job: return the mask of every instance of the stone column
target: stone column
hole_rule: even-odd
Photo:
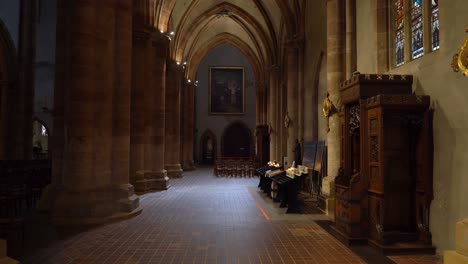
[[[266,104],[266,91],[265,84],[259,80],[256,80],[255,88],[256,90],[256,124],[259,125],[264,125],[266,120],[265,116],[267,115]]]
[[[293,39],[288,44],[286,57],[287,55],[287,112],[284,118],[284,123],[287,128],[287,148],[288,166],[291,166],[294,159],[294,150],[297,138],[298,132],[298,99],[298,73],[297,75],[298,67],[298,50]]]
[[[302,147],[304,138],[304,114],[305,116],[304,109],[305,100],[304,81],[304,75],[303,77],[304,71],[304,43],[303,38],[296,40],[298,58],[297,67],[297,102],[298,108],[297,113],[298,111],[297,118],[297,138],[301,144]]]
[[[165,132],[165,168],[170,179],[171,178],[177,178],[182,177],[182,168],[180,162],[180,91],[183,79],[183,72],[181,66],[172,61],[167,61],[166,82],[166,101]]]
[[[277,89],[278,81],[277,83],[278,67],[275,65],[273,65],[269,73],[269,80],[268,103],[268,129],[270,140],[270,160],[277,160],[277,149],[278,131],[276,126],[277,122],[277,112],[279,111],[279,107],[276,102],[277,98]]]
[[[152,103],[153,105],[152,123],[153,131],[151,143],[151,147],[153,152],[151,166],[153,183],[151,188],[157,190],[165,189],[169,188],[167,173],[165,166],[165,133],[166,89],[166,60],[169,49],[169,39],[158,31],[153,32],[152,41],[153,48],[156,53],[154,59],[154,70],[153,74],[155,91]]]
[[[356,71],[357,67],[357,60],[356,37],[356,0],[346,0],[346,59],[346,79],[351,79],[352,73]]]
[[[181,145],[184,146],[181,148],[182,166],[184,171],[189,170],[194,170],[193,150],[194,142],[194,102],[195,86],[192,82],[188,83],[188,81],[185,85],[182,98],[183,98],[182,111],[183,116],[181,119],[182,121],[181,128],[183,128],[182,134],[183,134]]]
[[[36,33],[36,23],[37,5],[36,1],[21,0],[20,5],[19,37],[18,52],[17,60],[18,64],[17,86],[7,92],[10,96],[6,98],[9,102],[7,102],[8,109],[6,117],[8,121],[7,125],[6,152],[6,159],[32,159],[32,134],[33,128],[32,123],[34,99],[34,84]]]
[[[344,78],[343,59],[345,45],[344,18],[344,2],[341,0],[329,0],[327,3],[327,91],[330,95],[330,99],[339,110],[341,106],[339,87]],[[340,129],[339,116],[335,114],[329,117],[329,124],[330,130],[327,135],[328,157],[328,168],[327,177],[324,178],[322,184],[322,192],[325,197],[334,197],[334,192],[333,185],[335,176],[336,178],[340,164],[340,155],[341,151],[340,138]],[[327,202],[327,213],[332,214],[334,210],[332,199],[329,204]]]
[[[49,211],[55,224],[95,224],[140,213],[139,199],[133,192],[133,187],[128,182],[128,178],[122,168],[122,163],[128,162],[128,157],[123,154],[122,146],[113,146],[114,142],[125,142],[125,130],[115,138],[114,126],[125,127],[125,105],[129,105],[125,99],[114,101],[114,96],[128,94],[130,73],[124,65],[129,65],[129,57],[131,38],[129,27],[132,7],[118,0],[111,0],[91,2],[83,0],[58,0],[57,58],[56,75],[54,124],[53,163],[53,173],[52,184],[46,188],[39,204],[39,209]],[[117,114],[122,114],[123,120],[116,122]],[[120,166],[113,168],[114,163]]]
[[[164,106],[165,90],[162,86],[161,76],[165,74],[165,58],[167,54],[168,39],[154,28],[150,18],[146,19],[148,8],[148,1],[139,0],[134,2],[133,45],[132,72],[131,113],[131,130],[130,169],[131,181],[137,191],[141,191],[158,190],[167,189],[167,176],[163,166],[164,162],[164,155],[161,155],[164,144],[164,122],[164,114],[160,115],[164,110]]]

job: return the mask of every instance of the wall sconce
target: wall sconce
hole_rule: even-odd
[[[459,53],[454,55],[453,58],[451,66],[455,73],[461,71],[464,76],[468,76],[468,37],[466,37],[464,42],[461,47]],[[466,28],[464,32],[468,33],[468,28]]]

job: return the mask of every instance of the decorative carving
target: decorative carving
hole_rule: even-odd
[[[327,119],[327,132],[331,131],[330,130],[329,123],[329,117],[338,112],[332,101],[330,100],[329,96],[330,96],[328,92],[327,95],[323,102],[323,104],[322,108],[323,114]]]
[[[459,53],[454,55],[452,61],[451,66],[455,73],[461,71],[464,76],[468,76],[468,37],[467,37],[461,47]],[[464,31],[468,33],[468,28]]]
[[[378,148],[379,150],[378,137],[376,136],[371,136],[370,139],[370,151],[371,161],[373,162],[377,162],[379,161],[378,156]]]
[[[284,119],[284,127],[287,128],[288,128],[291,122],[291,120],[288,114],[288,113],[287,111]]]
[[[349,111],[350,111],[349,126],[349,130],[350,134],[352,134],[359,133],[360,123],[360,105],[356,105],[352,107],[351,107]]]

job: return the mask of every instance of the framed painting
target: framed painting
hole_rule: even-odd
[[[230,115],[239,115],[244,114],[244,67],[210,67],[209,75],[209,114]]]

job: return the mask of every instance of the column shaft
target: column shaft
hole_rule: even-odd
[[[59,0],[58,4],[57,59],[57,85],[55,93],[56,110],[54,121],[53,160],[53,173],[52,184],[45,190],[39,205],[40,209],[50,211],[54,222],[61,224],[93,224],[108,221],[116,218],[135,214],[141,211],[138,197],[133,194],[133,188],[128,183],[128,176],[110,176],[114,173],[112,166],[115,159],[113,144],[114,112],[114,96],[122,90],[125,82],[119,82],[114,73],[120,70],[124,79],[130,73],[122,68],[114,68],[114,65],[125,64],[125,55],[116,58],[115,54],[128,54],[129,50],[130,34],[123,34],[118,27],[120,18],[131,17],[127,12],[131,9],[116,0],[106,0],[92,3],[84,0]]]
[[[191,170],[195,169],[194,167],[193,156],[194,124],[194,96],[195,86],[191,83],[187,83],[184,88],[185,90],[183,94],[184,101],[182,109],[184,118],[182,118],[183,122],[181,126],[184,130],[180,132],[183,133],[183,137],[181,137],[183,145],[181,155],[183,158],[182,162],[183,170]]]
[[[298,58],[297,49],[293,46],[287,47],[287,118],[289,119],[287,131],[287,148],[288,166],[291,166],[294,159],[294,149],[297,138],[298,132],[298,78],[297,72],[298,68]]]
[[[165,167],[170,178],[182,177],[182,170],[180,162],[180,93],[183,77],[182,68],[174,62],[169,61],[167,62],[166,89],[166,101],[165,132]]]
[[[339,110],[341,105],[339,85],[342,82],[344,75],[343,59],[345,43],[344,10],[344,4],[342,0],[331,0],[327,2],[327,87],[327,91],[330,95],[330,99]],[[329,124],[330,130],[327,135],[328,157],[328,171],[327,176],[323,181],[322,186],[322,191],[325,196],[333,196],[332,185],[335,177],[337,176],[340,165],[340,153],[341,149],[340,140],[340,129],[339,118],[337,114],[330,116],[329,119]]]
[[[268,107],[268,119],[270,142],[270,159],[279,161],[277,154],[278,148],[279,132],[277,126],[277,114],[280,110],[277,101],[278,73],[278,69],[274,68],[277,66],[273,66],[270,72],[269,78]]]
[[[352,73],[356,71],[357,65],[356,37],[356,0],[346,0],[346,79],[350,79]]]
[[[156,179],[157,184],[152,186],[153,189],[167,189],[169,186],[167,182],[167,172],[165,169],[165,130],[166,88],[166,60],[169,48],[169,39],[158,31],[153,34],[153,47],[156,51],[154,62],[155,63],[153,75],[154,75],[154,89],[155,89],[153,101],[152,103],[154,106],[152,117],[153,135],[152,145],[153,151],[152,169],[154,178]]]

